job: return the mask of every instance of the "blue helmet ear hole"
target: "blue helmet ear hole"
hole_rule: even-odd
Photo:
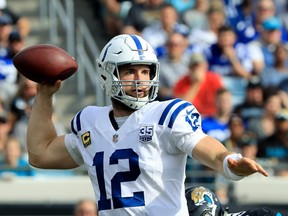
[[[210,195],[209,197],[206,193],[204,196],[205,201],[210,204],[213,204],[213,202],[211,198],[210,199]]]

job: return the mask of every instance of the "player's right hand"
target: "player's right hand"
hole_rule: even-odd
[[[54,95],[52,94],[54,94],[60,89],[62,81],[61,80],[57,80],[53,85],[51,84],[42,84],[38,83],[37,86],[37,90],[38,94],[44,95],[50,97]]]

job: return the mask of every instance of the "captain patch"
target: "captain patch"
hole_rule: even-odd
[[[86,147],[91,144],[91,142],[90,131],[89,131],[85,132],[85,133],[81,135],[82,142],[84,146],[85,147]]]

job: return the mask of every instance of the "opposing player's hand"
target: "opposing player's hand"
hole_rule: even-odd
[[[260,164],[259,164],[255,161],[249,158],[245,157],[242,158],[237,160],[234,160],[231,158],[228,159],[228,166],[231,171],[235,174],[241,176],[248,176],[257,172],[267,177],[268,175],[268,174]]]
[[[37,85],[37,89],[38,93],[42,94],[43,95],[49,96],[50,97],[60,89],[61,85],[61,80],[57,80],[54,84],[55,85],[47,84],[42,84],[38,83]]]

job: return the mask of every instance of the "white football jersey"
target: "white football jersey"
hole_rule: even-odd
[[[191,103],[178,99],[149,103],[129,116],[122,126],[118,130],[114,129],[109,118],[109,113],[112,109],[112,106],[101,107],[89,106],[77,113],[71,123],[72,134],[66,135],[65,140],[66,147],[75,161],[79,164],[85,164],[92,183],[100,215],[118,215],[134,215],[141,216],[147,215],[184,216],[188,214],[184,183],[187,154],[192,156],[192,151],[199,140],[206,136],[201,129],[201,116]]]

